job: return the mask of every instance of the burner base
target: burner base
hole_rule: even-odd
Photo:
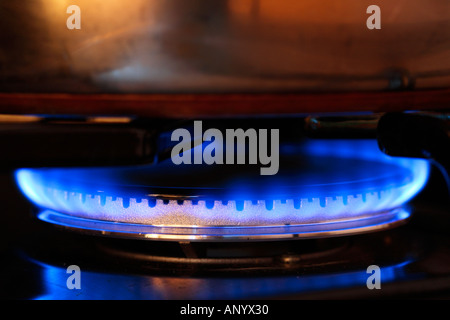
[[[220,242],[235,241],[264,241],[321,238],[357,234],[381,230],[397,226],[403,223],[410,217],[410,213],[404,208],[398,208],[377,213],[353,219],[337,220],[321,223],[317,223],[293,225],[253,226],[161,226],[138,224],[122,223],[87,219],[68,215],[49,210],[44,210],[37,215],[40,220],[66,228],[90,234],[121,238],[152,240],[183,241],[216,241]]]

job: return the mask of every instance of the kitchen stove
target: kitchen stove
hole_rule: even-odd
[[[127,167],[86,168],[19,169],[15,176],[4,173],[5,207],[7,226],[4,235],[3,254],[5,258],[2,273],[12,275],[2,279],[2,298],[38,299],[328,299],[430,297],[448,298],[450,287],[450,259],[448,230],[450,223],[448,215],[449,201],[445,177],[425,160],[396,158],[392,160],[377,150],[373,140],[309,139],[284,145],[282,155],[308,169],[304,174],[280,163],[280,167],[290,169],[275,180],[270,176],[249,175],[252,171],[259,173],[259,168],[245,166],[229,171],[225,168],[200,166],[187,170],[185,166],[164,171],[167,159],[152,165]],[[65,284],[68,276],[65,269],[70,265],[80,266],[83,278],[82,290],[68,290]],[[366,285],[369,265],[380,266],[382,290],[369,290]],[[301,196],[298,206],[280,197],[294,191]],[[324,181],[344,178],[337,189],[317,180],[320,175]],[[223,206],[226,200],[234,203],[231,210],[214,211],[216,206]],[[252,188],[264,202],[246,200]],[[36,204],[32,215],[23,194]],[[218,185],[229,187],[230,176],[233,183],[232,193],[226,188],[217,189]],[[404,191],[397,193],[395,188],[411,188],[406,197]],[[156,186],[144,185],[142,181],[157,181]],[[203,197],[194,205],[191,200],[199,195]],[[318,168],[317,173],[308,159],[313,159]],[[220,198],[207,207],[212,196]],[[191,220],[197,212],[201,223]],[[325,156],[327,167],[317,160]],[[151,210],[159,207],[163,211],[160,215]],[[185,209],[185,201],[195,209]],[[295,180],[296,188],[287,188]],[[138,195],[145,195],[141,201],[136,201]],[[341,174],[330,175],[337,168]],[[267,208],[267,198],[274,204]],[[276,182],[277,188],[266,190]],[[237,209],[238,200],[245,204]],[[211,183],[217,188],[204,188]],[[191,188],[183,187],[189,181]],[[310,185],[308,179],[317,182]],[[393,189],[385,193],[384,188]]]
[[[7,299],[247,299],[330,299],[403,298],[448,298],[450,283],[450,271],[448,202],[444,201],[446,195],[428,186],[411,204],[415,209],[409,222],[397,228],[346,237],[259,242],[187,242],[147,241],[101,237],[58,230],[47,224],[37,222],[25,213],[29,209],[10,181],[5,202],[6,232],[2,234],[2,253],[3,257],[2,274],[9,274],[1,279],[2,298]],[[65,285],[68,276],[65,269],[70,265],[79,265],[82,271],[82,290],[68,290]],[[380,265],[382,283],[381,290],[369,290],[366,286],[368,265]],[[443,187],[443,181],[439,175],[432,175],[431,183]]]

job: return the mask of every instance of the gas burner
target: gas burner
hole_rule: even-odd
[[[259,169],[249,166],[196,166],[184,165],[176,166],[169,161],[149,166],[84,169],[20,169],[16,174],[18,184],[26,196],[39,208],[38,219],[61,226],[85,232],[117,237],[185,241],[219,241],[272,240],[327,237],[353,234],[383,229],[401,224],[410,216],[404,204],[420,191],[427,180],[429,169],[428,162],[423,160],[386,157],[378,148],[375,140],[309,140],[297,146],[283,146],[280,157],[280,172],[275,176],[259,176]]]
[[[351,260],[352,268],[357,269],[367,267],[375,251],[379,264],[394,265],[414,260],[410,251],[420,252],[420,238],[412,242],[403,242],[407,226],[397,228],[395,233],[390,230],[347,237],[311,239],[299,241],[231,242],[210,242],[142,241],[138,239],[125,239],[87,235],[78,233],[69,233],[59,229],[50,228],[48,224],[39,224],[36,229],[41,232],[32,236],[40,241],[25,241],[19,254],[34,261],[57,266],[72,261],[90,270],[102,269],[112,273],[126,265],[128,272],[155,275],[178,275],[239,276],[249,273],[255,276],[289,274],[314,274],[324,267],[328,272],[339,271],[343,263],[348,264]],[[55,242],[56,237],[59,241]]]

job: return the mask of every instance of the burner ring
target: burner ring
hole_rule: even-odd
[[[410,216],[410,212],[403,208],[397,208],[392,210],[354,219],[297,225],[245,226],[162,226],[113,222],[82,218],[47,210],[43,210],[37,215],[40,220],[68,229],[88,234],[122,238],[151,240],[188,241],[261,241],[307,239],[352,235],[381,230],[398,226],[406,222]]]

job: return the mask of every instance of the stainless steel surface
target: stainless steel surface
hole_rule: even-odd
[[[368,1],[352,0],[340,1],[286,0],[281,3],[274,0],[172,0],[168,1],[148,0],[76,0],[82,12],[82,30],[70,30],[66,29],[67,7],[73,2],[66,0],[27,0],[22,1],[3,1],[0,5],[0,91],[117,92],[188,92],[349,91],[423,88],[444,88],[450,86],[450,2],[446,0],[402,0],[394,1],[380,0],[376,3],[381,9],[381,30],[370,30],[366,27]]]

